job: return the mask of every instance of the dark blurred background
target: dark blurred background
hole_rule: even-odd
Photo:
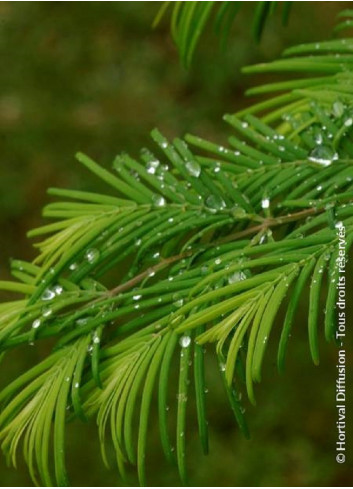
[[[250,20],[254,6],[249,2],[236,20],[226,52],[219,51],[216,38],[210,27],[203,37],[190,70],[186,71],[181,67],[176,50],[170,38],[167,21],[152,31],[151,24],[161,3],[153,2],[0,2],[0,155],[0,279],[8,279],[8,258],[13,257],[33,258],[34,252],[25,236],[27,230],[41,223],[40,209],[47,200],[46,191],[47,186],[62,186],[80,189],[96,189],[98,183],[75,162],[73,154],[80,149],[108,167],[117,152],[126,151],[136,155],[141,147],[150,145],[149,131],[156,126],[170,138],[192,132],[222,143],[230,132],[222,121],[222,114],[235,111],[246,104],[243,93],[248,85],[261,83],[261,78],[249,78],[240,74],[240,67],[254,62],[271,60],[290,44],[327,39],[330,35],[338,12],[352,2],[294,2],[289,24],[284,28],[276,15],[268,24],[261,45],[256,45],[251,37]],[[309,358],[306,334],[306,312],[303,306],[303,316],[298,318],[290,348],[286,376],[279,376],[275,367],[276,349],[274,340],[268,352],[263,382],[258,389],[258,407],[246,407],[253,439],[245,441],[236,428],[215,369],[209,371],[210,455],[206,458],[201,455],[194,422],[188,425],[189,441],[188,450],[190,484],[214,486],[302,486],[349,486],[353,483],[352,445],[351,441],[346,465],[335,463],[336,421],[335,402],[336,352],[333,346],[322,344],[322,364],[316,369]],[[101,461],[95,426],[93,421],[86,426],[75,422],[67,428],[68,461],[72,484],[97,486],[120,485],[114,470],[106,471]],[[179,485],[176,469],[164,463],[159,446],[157,429],[154,425],[151,429],[148,459],[149,483],[162,486]],[[8,469],[1,453],[0,458],[0,485],[5,486],[31,485],[23,462],[19,462],[19,470]],[[8,380],[37,357],[27,348],[12,355],[5,372],[0,369],[0,384]],[[351,357],[348,380],[352,386],[352,361]]]

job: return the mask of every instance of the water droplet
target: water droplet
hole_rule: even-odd
[[[228,277],[228,283],[231,284],[244,280],[247,278],[244,272],[242,271],[237,271]]]
[[[324,146],[319,146],[313,149],[309,157],[309,160],[320,164],[324,166],[328,166],[332,164],[333,161],[338,159],[338,154],[334,152],[335,151],[331,148],[323,145]]]
[[[63,292],[63,287],[60,285],[55,285],[53,288],[53,290],[56,296],[57,295],[61,295]]]
[[[86,254],[85,255],[85,259],[91,264],[95,263],[98,259],[100,255],[99,251],[96,249],[92,249],[94,248],[87,250]]]
[[[344,105],[339,101],[336,102],[335,101],[332,107],[332,111],[334,116],[337,117],[342,117],[344,110]]]
[[[166,202],[163,196],[156,194],[154,194],[152,198],[153,204],[158,207],[161,207],[166,205]]]
[[[133,300],[138,300],[143,296],[141,295],[134,295],[133,298]]]
[[[185,402],[183,403],[187,402],[187,398],[186,394],[182,393],[183,394],[178,394],[177,397],[178,401],[183,402]],[[183,436],[183,433],[180,435]]]
[[[270,206],[270,200],[268,198],[264,198],[263,200],[262,198],[261,205],[263,209],[268,209]]]
[[[76,263],[72,263],[69,267],[70,270],[73,271],[77,269],[78,268],[78,264]]]
[[[206,275],[207,274],[209,269],[208,270],[208,266],[205,265],[201,267],[201,273],[202,275]]]
[[[348,118],[344,123],[345,126],[348,127],[352,126],[353,122],[353,119],[352,118]]]
[[[235,218],[242,218],[246,216],[246,210],[238,206],[237,206],[232,209],[232,216]]]
[[[181,347],[186,348],[190,345],[191,342],[191,338],[188,336],[185,335],[180,338],[179,343]]]
[[[223,199],[219,196],[213,195],[209,195],[206,200],[206,204],[209,208],[217,210],[221,210],[225,208],[226,205]]]
[[[76,320],[76,325],[80,327],[83,326],[84,326],[88,323],[89,319],[90,318],[86,317],[84,318],[80,318]]]
[[[53,312],[51,308],[48,306],[46,306],[42,308],[42,313],[43,317],[49,317],[52,313]]]
[[[152,160],[150,161],[149,161],[146,167],[148,173],[151,174],[155,174],[156,170],[157,169],[159,165],[159,161],[157,160]]]
[[[201,172],[201,166],[194,160],[190,161],[189,160],[186,164],[186,168],[189,174],[197,178],[198,177],[200,176]]]
[[[46,288],[41,297],[41,298],[43,301],[52,300],[55,296],[55,292],[52,290],[48,288]]]
[[[32,324],[32,328],[36,329],[40,327],[39,326],[41,325],[41,323],[40,319],[35,319]]]
[[[215,264],[218,265],[221,263],[221,259],[220,258],[216,258],[215,260]]]

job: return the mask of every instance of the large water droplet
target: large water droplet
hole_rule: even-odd
[[[195,177],[199,177],[201,172],[201,167],[197,162],[193,160],[194,161],[188,161],[186,164],[186,168],[189,174]]]
[[[317,147],[313,149],[309,157],[309,160],[320,164],[324,166],[328,166],[332,164],[333,161],[338,159],[338,154],[331,148],[327,146],[323,145]]]
[[[210,208],[216,210],[220,210],[224,209],[226,205],[224,201],[220,196],[215,195],[211,194],[213,195],[209,195],[206,200],[206,205]]]

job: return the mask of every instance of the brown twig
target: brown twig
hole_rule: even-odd
[[[314,215],[324,210],[324,207],[320,208],[310,208],[295,213],[291,213],[284,216],[280,216],[275,218],[265,218],[262,223],[232,234],[209,245],[210,246],[215,246],[255,234],[260,231],[269,228],[296,221],[309,216]],[[189,250],[179,254],[162,260],[154,266],[150,267],[126,282],[103,294],[103,297],[113,297],[133,287],[139,283],[145,278],[164,268],[170,264],[192,255],[193,251]],[[101,300],[101,298],[93,300],[93,303]]]

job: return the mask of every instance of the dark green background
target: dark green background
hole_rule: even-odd
[[[287,46],[295,43],[325,39],[330,35],[337,11],[350,5],[342,2],[295,2],[288,27],[284,28],[276,17],[268,23],[261,45],[255,45],[250,33],[250,22],[253,5],[249,4],[237,19],[226,52],[220,52],[212,29],[208,28],[189,72],[182,69],[165,23],[155,30],[150,27],[159,5],[153,2],[37,2],[19,3],[0,2],[0,230],[0,279],[8,278],[7,264],[10,257],[32,258],[34,253],[25,236],[26,230],[41,223],[40,208],[48,199],[45,193],[47,186],[65,186],[80,189],[97,189],[97,182],[76,163],[73,156],[80,149],[108,166],[117,152],[128,151],[136,155],[141,147],[149,145],[149,131],[156,126],[170,137],[192,132],[222,143],[230,131],[222,121],[222,114],[235,111],[249,102],[242,96],[246,87],[263,81],[240,75],[240,67],[245,64],[273,59]],[[210,455],[206,458],[201,455],[194,419],[188,425],[188,454],[191,485],[230,486],[235,485],[258,486],[278,485],[349,486],[353,483],[352,442],[346,465],[340,466],[335,462],[336,416],[334,405],[336,350],[331,346],[322,344],[322,364],[316,369],[309,358],[306,334],[306,312],[304,307],[294,329],[286,375],[280,377],[276,370],[276,336],[268,352],[263,382],[258,389],[258,407],[246,407],[252,434],[251,442],[244,440],[237,430],[223,393],[217,370],[210,359],[209,379]],[[87,426],[77,423],[67,426],[68,461],[73,485],[107,486],[120,484],[116,473],[103,468],[97,442],[97,434],[93,421]],[[152,419],[148,461],[149,483],[157,485],[179,485],[176,469],[164,463],[158,441],[158,432]],[[28,347],[11,354],[0,366],[0,384],[4,383],[40,357],[43,351]],[[6,468],[4,458],[0,455],[0,482],[2,486],[31,485],[24,464],[20,461],[18,471]],[[350,357],[348,381],[352,384],[352,361]]]

